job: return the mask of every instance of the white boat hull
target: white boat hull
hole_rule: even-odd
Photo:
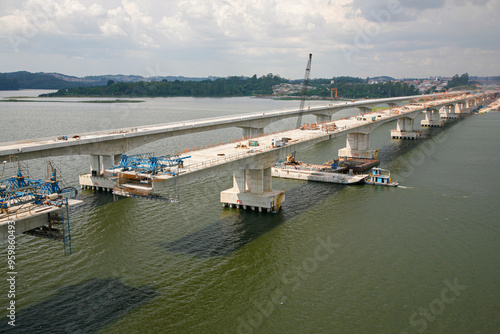
[[[367,174],[353,175],[339,173],[324,172],[305,170],[300,169],[284,168],[272,167],[272,177],[286,178],[300,180],[310,181],[325,182],[341,184],[354,184],[363,182]]]

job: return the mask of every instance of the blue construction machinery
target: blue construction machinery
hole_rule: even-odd
[[[129,155],[123,154],[120,160],[120,164],[107,169],[112,170],[112,174],[108,176],[116,185],[113,189],[113,194],[126,197],[132,197],[173,202],[178,202],[177,181],[177,177],[186,160],[191,156],[181,157],[177,155],[170,155],[156,156],[152,153],[143,153],[145,154]],[[160,174],[166,174],[174,176],[174,191],[175,193],[173,197],[166,197],[158,194],[154,194],[153,177]]]
[[[56,170],[51,162],[47,160],[47,169],[48,175],[47,180],[26,178],[23,174],[18,161],[17,175],[10,177],[3,177],[5,170],[5,162],[0,183],[0,219],[16,220],[20,213],[24,213],[28,212],[28,216],[35,207],[44,206],[56,208],[60,208],[59,212],[51,212],[48,216],[47,226],[41,226],[23,233],[30,235],[63,241],[65,253],[67,246],[71,254],[71,242],[68,199],[75,198],[78,192],[75,188],[69,187],[61,189],[57,177]]]
[[[132,170],[139,173],[145,173],[147,174],[156,175],[161,172],[175,175],[176,171],[170,170],[173,167],[182,168],[184,160],[191,157],[180,157],[177,155],[172,155],[156,156],[152,153],[147,153],[143,154],[131,155],[122,154],[119,165],[111,167],[111,169],[121,169],[125,171]]]

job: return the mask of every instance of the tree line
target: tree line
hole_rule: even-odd
[[[19,84],[17,80],[15,79],[8,78],[3,75],[0,75],[0,90],[18,90],[19,88]]]
[[[192,81],[170,81],[166,80],[146,82],[115,82],[111,79],[105,86],[67,88],[58,90],[57,92],[43,95],[52,97],[67,96],[112,97],[178,97],[182,96],[203,97],[223,97],[273,95],[273,86],[283,83],[290,83],[301,84],[302,80],[289,80],[271,73],[264,76],[258,77],[254,75],[250,77],[233,76],[214,80]],[[308,96],[318,96],[324,98],[329,98],[331,88],[336,88],[339,97],[350,98],[376,98],[415,95],[419,94],[418,90],[412,85],[398,82],[390,82],[374,84],[368,84],[365,79],[350,77],[336,77],[331,85],[332,79],[313,79],[309,81],[310,88],[307,93]],[[301,96],[301,89],[290,95]]]
[[[469,81],[469,77],[468,73],[465,73],[460,76],[457,74],[452,77],[452,80],[449,81],[447,87],[448,88],[458,87],[463,86],[468,86],[470,82]]]
[[[315,89],[311,90],[308,95],[314,95],[322,97],[329,97],[331,94],[331,89],[333,88],[337,89],[338,97],[349,98],[380,98],[419,95],[418,89],[413,85],[409,85],[406,83],[388,81],[384,83],[368,84],[365,80],[358,78],[342,77],[340,78],[335,78],[334,83],[330,85],[323,84],[315,85]]]
[[[129,82],[115,82],[111,80],[104,86],[61,89],[54,93],[42,95],[45,96],[87,96],[95,97],[100,96],[115,97],[177,97],[182,96],[205,97],[227,97],[261,95],[272,95],[272,86],[288,81],[278,76],[271,73],[259,78],[255,75],[249,78],[238,76],[234,76],[212,80],[194,81],[181,81],[177,80],[173,81],[164,80],[147,82],[143,81],[133,83]]]

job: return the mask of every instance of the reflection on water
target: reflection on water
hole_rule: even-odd
[[[151,301],[159,294],[150,286],[136,287],[126,285],[115,279],[93,279],[82,283],[62,288],[53,296],[39,303],[22,310],[16,315],[16,326],[12,332],[19,333],[94,333],[113,321],[143,304]],[[0,332],[11,327],[3,320],[0,325]]]
[[[342,189],[344,185],[311,182],[302,184],[286,191],[286,199],[282,205],[280,211],[275,215],[251,211],[231,209],[225,209],[220,220],[199,230],[171,242],[160,244],[173,252],[189,253],[201,257],[226,256],[249,243],[269,231],[286,222]]]

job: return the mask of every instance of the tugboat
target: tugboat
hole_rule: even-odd
[[[373,168],[370,173],[365,179],[365,184],[378,185],[396,187],[399,185],[398,181],[393,182],[391,179],[389,170],[380,168]]]

